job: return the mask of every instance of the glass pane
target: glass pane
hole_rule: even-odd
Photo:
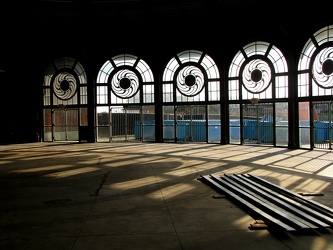
[[[177,106],[176,113],[177,122],[176,123],[177,128],[176,132],[176,136],[178,141],[189,141],[202,142],[206,142],[206,115],[205,106],[179,105],[181,106]]]
[[[110,140],[110,128],[108,127],[97,127],[97,142],[109,142]]]
[[[44,114],[44,126],[52,126],[52,110],[50,109],[45,109],[43,110]]]
[[[163,84],[163,102],[172,102],[173,100],[173,88],[172,84]]]
[[[145,82],[152,82],[154,81],[153,74],[147,63],[142,60],[140,60],[137,65],[136,68],[140,73],[142,77],[144,83]]]
[[[269,103],[255,103],[251,104],[243,104],[243,144],[273,144],[274,140],[273,134],[273,104]]]
[[[54,140],[57,141],[63,141],[67,140],[66,126],[57,126],[55,127],[54,128]]]
[[[97,125],[100,126],[105,125],[109,125],[110,122],[109,117],[109,113],[105,111],[101,111],[97,113]]]
[[[212,58],[206,55],[203,59],[201,63],[201,65],[203,65],[207,73],[209,79],[215,79],[219,77],[219,72],[217,67],[215,63]]]
[[[86,86],[82,86],[81,88],[80,86],[80,104],[88,104],[88,97],[87,88]]]
[[[141,140],[141,136],[138,135],[138,130],[140,129],[141,125],[141,110],[140,106],[132,106],[134,107],[129,107],[127,108],[124,126],[126,129],[125,134],[126,132],[126,140],[135,139]]]
[[[276,103],[275,105],[276,119],[276,129],[275,127],[276,135],[276,145],[279,146],[288,146],[288,140],[289,142],[288,133],[288,104],[287,102],[283,102],[281,103]]]
[[[311,148],[310,141],[310,113],[309,102],[300,102],[299,105],[299,127],[300,147],[302,148]]]
[[[76,109],[69,109],[68,111],[67,109],[66,124],[66,125],[73,126],[78,126],[78,110]]]
[[[287,98],[288,96],[288,77],[286,76],[277,76],[275,79],[275,97],[278,98]]]
[[[64,126],[66,123],[66,114],[64,109],[58,109],[54,111],[54,125],[57,126]]]
[[[240,105],[238,104],[230,104],[229,107],[229,142],[232,144],[240,144],[241,140],[240,127]]]
[[[155,107],[153,106],[143,106],[142,109],[142,131],[143,135],[142,140],[145,141],[155,141]]]
[[[80,111],[80,126],[88,126],[88,109],[86,108],[81,108]]]
[[[174,143],[175,139],[175,127],[174,110],[174,106],[164,106],[163,109],[163,140],[166,142],[173,141]]]
[[[221,106],[219,105],[209,105],[208,108],[208,142],[214,143],[212,142],[219,143],[221,140],[221,121],[220,112]]]
[[[79,127],[77,126],[68,126],[67,129],[67,140],[70,141],[78,141],[79,139],[79,130],[78,132]]]
[[[209,101],[216,101],[220,100],[220,83],[219,81],[216,81],[212,82],[208,82],[208,97]]]
[[[43,103],[46,107],[46,105],[50,105],[51,101],[50,100],[50,95],[51,97],[50,93],[50,89],[48,88],[47,88],[43,90],[43,102],[45,103]]]
[[[42,139],[40,140],[43,141],[52,141],[52,127],[44,127],[44,134]]]
[[[322,102],[316,102],[313,104],[314,132],[314,146],[315,148],[326,149],[332,149],[332,128],[333,130],[332,121],[333,116],[332,113],[332,102],[324,101]]]

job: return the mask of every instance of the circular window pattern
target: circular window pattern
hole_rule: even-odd
[[[72,98],[75,94],[77,90],[77,82],[74,76],[68,72],[64,72],[57,75],[56,76],[53,82],[53,90],[55,95],[60,99],[64,100],[68,100]]]
[[[271,71],[269,65],[264,61],[260,59],[254,59],[256,60],[251,60],[244,68],[242,75],[243,84],[244,86],[249,92],[254,93],[260,93],[267,89],[271,82]]]
[[[129,98],[135,95],[139,89],[139,79],[136,74],[132,71],[127,69],[123,69],[125,70],[120,70],[115,73],[111,80],[111,88],[113,92],[117,97],[124,98]]]
[[[177,87],[179,91],[183,94],[187,96],[194,96],[201,92],[204,86],[204,75],[200,69],[194,66],[187,66],[183,68],[182,68],[178,74],[177,77]]]
[[[312,72],[314,81],[320,86],[324,88],[332,88],[333,86],[333,49],[332,47],[328,47],[319,52],[314,61]]]

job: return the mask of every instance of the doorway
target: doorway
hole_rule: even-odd
[[[99,107],[97,110],[97,142],[109,142],[132,141],[155,141],[155,107],[152,105],[142,106],[138,106],[135,105],[131,106],[111,106]]]
[[[206,110],[206,106],[202,105],[180,105],[176,106],[163,106],[163,138],[164,142],[207,142],[207,125]]]
[[[58,108],[52,110],[52,141],[79,141],[79,118],[78,109],[73,108],[69,109],[65,108]]]
[[[252,103],[250,104],[244,104],[242,112],[243,112],[242,118],[243,122],[243,144],[257,144],[274,145],[274,112],[272,103]]]
[[[333,129],[332,119],[333,117],[333,102],[327,101],[322,101],[318,102],[314,102],[312,111],[313,110],[312,114],[313,120],[313,130],[312,134],[313,140],[313,144],[314,148],[321,149],[332,149]]]

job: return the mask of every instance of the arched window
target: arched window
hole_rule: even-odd
[[[64,57],[56,60],[48,67],[45,73],[43,84],[43,133],[42,137],[44,141],[79,141],[79,127],[88,126],[88,107],[87,78],[86,73],[82,65],[78,61],[73,58],[68,57]]]
[[[220,74],[217,65],[211,57],[201,51],[195,50],[187,50],[177,54],[168,62],[164,71],[162,79],[163,107],[163,141],[185,141],[208,142],[221,142],[221,108],[220,101],[221,97],[220,88]]]
[[[256,41],[245,46],[235,55],[230,66],[228,74],[228,93],[230,124],[229,137],[230,143],[242,143],[269,144],[283,146],[288,146],[288,99],[289,95],[288,82],[288,68],[286,60],[281,51],[275,46],[269,43],[262,41]]]
[[[151,70],[145,61],[133,55],[123,54],[114,57],[110,60],[106,61],[99,71],[97,78],[97,104],[131,104],[154,103],[154,78]]]
[[[232,61],[229,71],[228,77],[229,81],[229,100],[249,100],[253,98],[264,99],[271,99],[288,98],[288,67],[285,58],[280,50],[276,47],[266,42],[258,41],[249,44],[242,48],[236,55]]]
[[[211,57],[201,51],[193,50],[188,50],[180,53],[169,61],[163,73],[163,102],[182,102],[205,101],[220,101],[220,75],[217,66]]]
[[[45,73],[43,85],[43,103],[44,107],[50,106],[50,107],[62,105],[70,105],[87,104],[87,78],[86,73],[82,65],[76,60],[72,58],[68,57],[64,57],[56,60],[49,66]]]
[[[298,97],[300,142],[300,147],[305,148],[312,148],[332,149],[333,132],[331,128],[332,127],[333,107],[333,26],[331,25],[323,28],[314,33],[308,40],[302,50],[298,63]]]
[[[128,54],[120,54],[105,62],[99,71],[96,82],[96,98],[97,142],[108,142],[118,140],[122,141],[133,140],[155,140],[155,108],[154,103],[155,99],[154,90],[154,77],[150,68],[146,62],[136,56]]]
[[[319,96],[329,96],[333,95],[333,26],[328,26],[321,29],[314,34],[307,42],[304,47],[301,53],[298,65],[298,97]]]

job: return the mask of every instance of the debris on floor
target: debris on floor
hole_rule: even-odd
[[[269,228],[268,227],[267,225],[264,221],[260,220],[256,220],[252,225],[251,223],[249,228],[252,230],[265,229]]]

